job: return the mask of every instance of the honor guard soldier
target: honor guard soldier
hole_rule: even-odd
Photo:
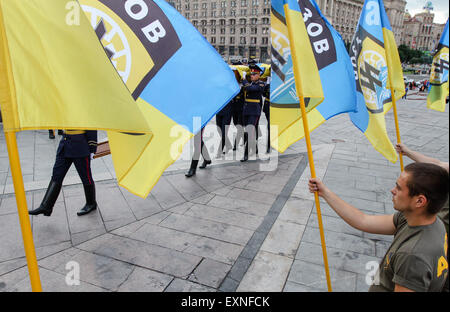
[[[189,171],[184,175],[189,178],[195,175],[196,173],[197,166],[201,155],[204,159],[203,164],[198,168],[202,169],[206,169],[207,165],[211,164],[211,161],[209,153],[204,143],[203,138],[203,134],[204,128],[202,128],[200,132],[195,135],[194,140],[194,153]]]
[[[232,101],[231,101],[225,105],[216,115],[216,124],[218,128],[220,136],[221,136],[221,146],[218,151],[217,154],[217,158],[218,158],[228,150],[231,149],[231,144],[227,136],[227,131],[231,123],[232,111]],[[224,148],[227,147],[226,149]]]
[[[29,215],[37,215],[42,214],[49,217],[52,214],[53,208],[61,190],[64,178],[73,162],[83,184],[86,200],[86,205],[76,214],[79,216],[89,213],[97,208],[95,193],[95,186],[91,172],[91,161],[97,149],[97,131],[71,130],[66,130],[59,144],[51,180],[48,187],[45,195],[39,207],[36,209],[29,211]]]
[[[245,77],[240,77],[242,78],[237,78],[239,84],[241,88],[239,93],[235,96],[231,102],[231,111],[232,119],[234,124],[237,129],[237,132],[233,148],[233,151],[236,151],[237,147],[240,142],[241,138],[243,139],[244,134],[243,127],[243,117],[244,95],[244,91],[242,83],[242,79]],[[242,65],[242,62],[238,61],[233,61],[231,65]]]
[[[267,144],[267,148],[266,152],[269,153],[270,153],[271,148],[270,141],[270,85],[268,82],[265,87],[264,94],[264,102],[263,111],[267,120],[267,127],[268,135]]]
[[[251,72],[250,83],[248,80],[244,80],[243,85],[245,96],[243,111],[243,115],[245,131],[244,136],[245,150],[244,157],[241,161],[243,162],[248,160],[249,153],[253,154],[253,148],[256,148],[256,154],[258,153],[257,142],[257,135],[256,128],[258,124],[261,113],[262,105],[262,98],[266,84],[262,81],[259,81],[262,70],[256,64],[251,64],[250,67]]]

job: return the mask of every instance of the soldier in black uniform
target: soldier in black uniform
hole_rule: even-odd
[[[244,90],[242,86],[241,85],[241,89],[239,93],[233,99],[231,103],[231,107],[232,119],[234,124],[237,129],[237,132],[233,148],[234,152],[236,150],[238,145],[243,137],[244,137],[243,124],[243,117],[244,95]]]
[[[217,153],[217,157],[219,157],[223,154],[225,154],[226,150],[231,149],[231,142],[229,142],[229,140],[227,136],[227,132],[228,128],[231,123],[232,113],[232,101],[231,101],[225,105],[216,115],[216,124],[218,128],[219,133],[221,137],[221,146],[218,151]]]
[[[53,172],[51,180],[45,195],[40,206],[36,209],[29,211],[29,215],[36,215],[43,214],[46,216],[50,216],[53,210],[54,205],[58,197],[61,190],[64,178],[73,162],[83,184],[86,198],[86,205],[76,214],[80,216],[88,213],[98,208],[95,198],[95,186],[91,172],[91,160],[97,148],[97,131],[71,130],[66,130],[61,140],[57,150],[56,160],[53,168]]]
[[[210,156],[206,147],[204,144],[203,137],[203,135],[204,127],[200,132],[195,135],[194,140],[194,153],[189,171],[184,175],[189,178],[196,174],[196,171],[198,163],[200,158],[200,154],[202,155],[204,160],[202,165],[198,168],[202,169],[206,168],[207,165],[211,164],[211,161]]]
[[[244,95],[244,90],[242,86],[242,81],[243,77],[241,78],[236,77],[237,80],[241,87],[240,92],[235,96],[231,102],[231,111],[232,119],[234,124],[237,129],[237,132],[233,148],[233,151],[236,151],[237,147],[244,135],[243,126],[243,117]],[[242,62],[238,61],[233,61],[231,65],[242,65]]]
[[[254,154],[250,149],[256,146],[256,154],[258,153],[257,144],[257,135],[256,128],[258,124],[261,113],[262,105],[262,97],[266,85],[263,81],[259,81],[262,70],[256,65],[253,64],[249,66],[251,71],[251,82],[245,81],[243,82],[243,86],[245,93],[245,101],[243,109],[243,115],[245,131],[244,135],[245,149],[244,158],[240,161],[248,161],[249,153]]]
[[[267,127],[268,135],[267,144],[267,148],[266,152],[269,153],[270,153],[271,149],[270,140],[270,84],[266,84],[264,92],[264,102],[263,111],[267,120]]]

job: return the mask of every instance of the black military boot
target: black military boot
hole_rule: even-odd
[[[192,160],[191,165],[189,171],[184,175],[189,178],[196,174],[196,169],[198,164],[198,160]]]
[[[55,136],[53,130],[49,130],[49,139],[55,139]]]
[[[58,130],[58,135],[62,136],[64,133],[64,131],[62,130]]]
[[[246,162],[248,160],[249,150],[248,134],[246,131],[244,134],[244,158],[240,160],[242,161],[240,162]]]
[[[90,213],[92,211],[97,209],[97,205],[95,197],[95,184],[90,184],[92,185],[83,185],[86,199],[86,204],[81,210],[77,212],[77,215],[80,216]]]
[[[204,169],[208,166],[206,165],[210,165],[212,163],[211,160],[204,160],[202,164],[199,168],[202,169]]]
[[[47,189],[46,193],[39,207],[36,209],[29,211],[29,215],[35,215],[44,214],[44,216],[50,216],[52,213],[54,205],[59,195],[62,185],[61,183],[58,183],[52,180],[49,185]]]

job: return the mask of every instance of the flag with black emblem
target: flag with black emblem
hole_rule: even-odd
[[[312,0],[299,0],[298,5],[302,13],[306,29],[306,43],[302,45],[302,49],[312,48],[314,60],[302,59],[302,63],[313,62],[319,72],[320,79],[318,83],[322,85],[324,100],[320,103],[307,100],[307,115],[310,131],[315,129],[328,119],[338,114],[356,110],[356,92],[352,65],[344,44],[340,36],[322,14],[316,3]],[[291,51],[283,5],[283,1],[272,1],[271,29],[272,45],[272,69],[271,92],[271,130],[272,146],[282,153],[292,144],[304,137],[304,132],[299,102],[296,91]],[[305,77],[306,83],[311,83],[310,79],[316,77],[306,72]],[[297,36],[302,36],[298,31]]]
[[[430,78],[430,89],[427,100],[427,107],[439,111],[444,112],[445,110],[446,99],[449,95],[449,83],[448,79],[449,73],[449,23],[448,19],[446,25],[442,34],[434,56],[433,61]]]
[[[147,145],[144,136],[131,136],[127,134],[108,132],[111,149],[121,149],[121,154],[113,157],[119,184],[140,197],[146,197],[166,168],[178,159],[185,143],[207,124],[212,117],[240,91],[239,86],[232,71],[217,52],[193,26],[166,1],[158,0],[79,0],[84,10],[111,60],[154,130],[154,136],[151,144]]]
[[[382,0],[366,0],[363,7],[357,29],[350,48],[350,55],[354,69],[358,101],[358,113],[350,113],[350,117],[355,126],[363,132],[376,150],[393,163],[397,162],[398,156],[388,135],[386,128],[385,115],[392,107],[392,95],[397,100],[404,96],[405,90],[402,68],[394,36]]]

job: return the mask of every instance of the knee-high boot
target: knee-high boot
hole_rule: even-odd
[[[97,209],[97,206],[95,192],[95,184],[90,184],[92,185],[83,185],[86,199],[86,205],[78,212],[77,213],[78,217],[89,213],[92,211]]]
[[[62,183],[54,182],[56,181],[51,180],[48,187],[44,197],[39,207],[36,209],[29,211],[29,215],[35,215],[44,214],[44,216],[50,216],[52,213],[54,205],[59,195],[62,185]]]

